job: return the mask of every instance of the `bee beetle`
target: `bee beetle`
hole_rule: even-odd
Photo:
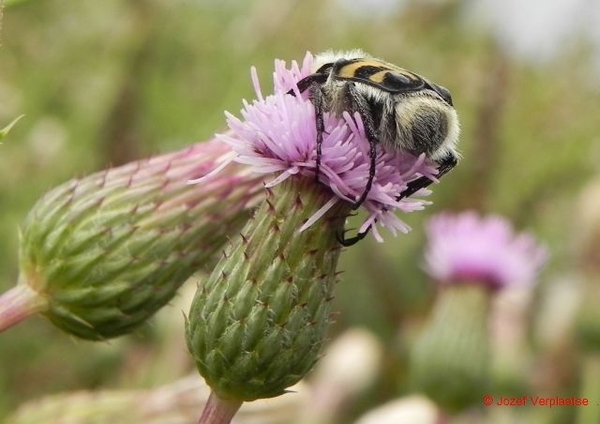
[[[445,88],[431,82],[419,75],[370,56],[358,50],[340,53],[326,52],[316,57],[314,67],[317,71],[297,82],[298,91],[302,93],[308,90],[310,99],[315,107],[317,138],[316,178],[318,178],[321,159],[324,128],[324,112],[330,112],[340,117],[344,111],[360,114],[370,147],[369,153],[370,163],[369,176],[362,193],[352,206],[356,210],[365,200],[371,188],[375,174],[376,148],[378,142],[389,148],[408,152],[416,156],[423,154],[438,165],[437,179],[449,172],[459,161],[457,146],[459,131],[458,117],[454,108],[450,92]],[[429,178],[422,176],[410,182],[405,190],[398,194],[397,200],[407,197],[432,183]],[[346,246],[354,244],[367,234],[368,230],[350,239],[341,238],[340,242]],[[294,95],[294,89],[287,93]]]

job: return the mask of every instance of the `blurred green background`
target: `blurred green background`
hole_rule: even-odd
[[[270,90],[273,58],[301,60],[306,51],[358,48],[419,73],[451,90],[462,124],[461,149],[465,159],[440,185],[434,186],[433,203],[426,211],[404,217],[414,231],[379,244],[370,238],[343,253],[340,268],[345,271],[338,286],[332,336],[354,324],[371,329],[389,347],[389,368],[373,393],[353,411],[401,394],[404,376],[397,364],[403,360],[406,348],[398,338],[399,327],[424,317],[435,290],[422,270],[423,221],[437,211],[473,208],[510,217],[519,229],[529,229],[551,249],[552,258],[538,291],[542,293],[552,276],[579,270],[575,235],[586,230],[577,227],[580,189],[599,172],[600,40],[600,9],[588,1],[532,1],[528,7],[511,7],[507,1],[501,15],[491,0],[336,1],[148,0],[124,1],[6,0],[0,36],[0,128],[22,114],[26,114],[0,146],[0,291],[13,287],[18,277],[18,229],[28,210],[44,192],[67,179],[152,154],[178,149],[197,141],[206,140],[225,128],[224,110],[238,113],[242,100],[254,97],[248,70],[256,65],[265,93]],[[41,395],[84,388],[137,387],[169,381],[192,369],[181,346],[182,365],[163,366],[159,358],[165,341],[161,326],[152,325],[132,336],[107,343],[91,343],[74,340],[36,317],[0,335],[0,419],[21,403]],[[183,326],[180,309],[173,307],[161,311]],[[566,3],[580,11],[566,13],[559,6]]]

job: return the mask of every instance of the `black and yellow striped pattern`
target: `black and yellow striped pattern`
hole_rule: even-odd
[[[420,76],[412,72],[376,59],[352,59],[345,61],[342,60],[335,63],[331,71],[335,78],[354,81],[367,84],[388,92],[395,93],[420,90],[427,87],[427,82]]]

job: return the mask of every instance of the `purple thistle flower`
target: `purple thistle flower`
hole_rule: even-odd
[[[516,234],[509,221],[502,217],[495,215],[480,218],[473,210],[456,215],[444,213],[433,217],[427,224],[428,245],[425,252],[426,270],[433,278],[442,283],[451,283],[472,281],[486,283],[495,288],[510,286],[531,286],[548,258],[547,249],[538,243],[532,235],[524,233]]]
[[[299,94],[295,83],[311,74],[313,56],[308,52],[301,66],[294,61],[288,70],[284,61],[275,60],[274,94],[264,97],[254,67],[251,72],[257,100],[251,102],[243,101],[242,119],[226,113],[230,132],[219,136],[235,153],[230,160],[252,166],[257,173],[279,174],[266,185],[271,187],[294,175],[300,175],[315,179],[317,132],[315,122],[315,110],[307,94]],[[331,189],[331,198],[321,210],[317,211],[299,231],[304,231],[339,201],[355,202],[364,190],[369,176],[369,145],[360,116],[346,113],[341,117],[325,114],[325,131],[323,139],[319,181]],[[383,240],[375,226],[375,222],[396,235],[398,231],[405,233],[411,228],[394,214],[397,209],[405,213],[423,209],[429,202],[413,197],[429,194],[429,190],[423,189],[409,198],[395,199],[407,187],[407,183],[421,176],[435,179],[436,169],[423,155],[418,157],[378,145],[377,150],[376,172],[372,187],[363,205],[369,215],[359,229],[361,233],[372,227],[374,237],[379,241]],[[291,89],[296,90],[295,97],[286,93]],[[195,181],[200,182],[211,177],[207,177]]]

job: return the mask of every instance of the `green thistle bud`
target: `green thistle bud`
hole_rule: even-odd
[[[450,411],[457,411],[476,404],[481,404],[481,397],[489,385],[490,372],[489,365],[490,352],[488,326],[488,316],[490,291],[484,285],[474,284],[454,284],[444,288],[435,304],[431,320],[421,336],[416,342],[411,357],[411,371],[414,384],[439,405]]]
[[[246,401],[277,396],[303,377],[316,362],[328,328],[332,295],[340,246],[335,234],[343,230],[344,217],[350,207],[348,203],[339,202],[315,223],[300,232],[299,228],[332,197],[329,192],[309,178],[292,177],[271,190],[252,220],[248,222],[235,242],[230,245],[208,279],[200,285],[193,302],[187,324],[187,341],[199,371],[218,398]]]
[[[31,210],[22,228],[19,284],[0,299],[0,331],[37,311],[43,314],[62,330],[82,338],[96,340],[120,336],[134,329],[167,303],[186,279],[221,248],[229,233],[238,231],[248,218],[247,208],[255,204],[262,191],[262,179],[245,175],[242,167],[233,164],[216,178],[209,179],[202,186],[188,185],[188,181],[206,174],[230,151],[222,143],[211,142],[198,144],[185,150],[131,163],[68,182],[50,191]]]

